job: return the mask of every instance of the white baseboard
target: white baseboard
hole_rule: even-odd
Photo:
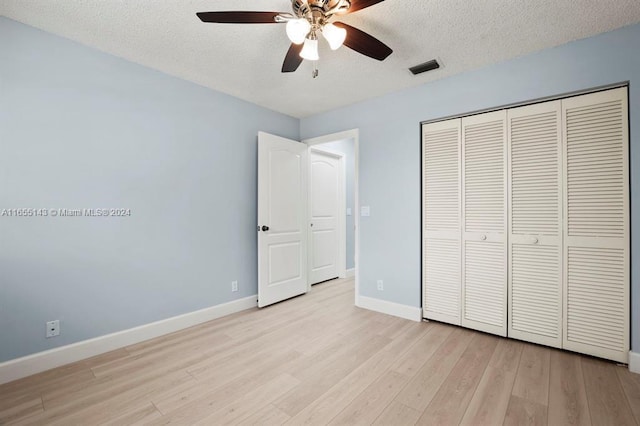
[[[45,351],[0,363],[0,384],[5,383],[25,377],[57,367],[81,360],[127,346],[177,331],[234,313],[257,307],[257,295],[252,296],[166,319],[110,334]]]
[[[640,353],[630,351],[629,354],[629,362],[628,367],[631,372],[640,374]]]
[[[404,305],[379,299],[362,296],[358,296],[356,306],[366,309],[394,316],[418,322],[422,321],[422,315],[421,308]]]
[[[346,278],[354,277],[355,275],[355,268],[351,268],[346,270]]]

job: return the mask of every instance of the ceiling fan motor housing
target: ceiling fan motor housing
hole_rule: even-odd
[[[307,18],[313,15],[312,11],[321,12],[323,16],[327,17],[336,13],[345,12],[348,10],[351,5],[350,0],[292,0],[292,7],[295,15],[300,18]]]

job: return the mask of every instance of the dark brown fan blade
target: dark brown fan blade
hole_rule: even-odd
[[[200,12],[196,14],[201,21],[209,23],[227,23],[248,24],[277,23],[274,18],[282,13],[278,12],[268,12],[246,11],[221,11],[219,12]]]
[[[303,61],[303,59],[300,55],[303,45],[290,44],[291,45],[286,55],[282,68],[283,73],[295,72]]]
[[[347,12],[348,13],[352,13],[365,8],[372,6],[381,2],[385,0],[351,0],[351,5]]]
[[[344,45],[351,49],[369,57],[382,61],[388,57],[393,52],[392,49],[374,37],[352,26],[339,22],[335,22],[334,25],[340,28],[346,29],[347,33]]]

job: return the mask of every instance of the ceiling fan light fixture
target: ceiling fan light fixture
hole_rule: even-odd
[[[315,63],[319,58],[318,32],[321,32],[332,50],[336,50],[343,45],[358,53],[379,61],[383,61],[393,52],[391,48],[366,32],[342,22],[336,22],[330,23],[337,15],[348,14],[365,9],[380,3],[385,0],[291,0],[291,12],[257,11],[219,11],[197,12],[196,16],[203,22],[221,24],[285,24],[287,37],[292,41],[287,52],[281,70],[284,74],[296,71],[306,58],[314,63],[313,77],[317,77],[317,68]]]
[[[286,28],[286,32],[288,37],[292,43],[297,44],[301,44],[305,41],[306,37],[309,32],[311,28],[311,25],[305,17],[300,19],[294,19],[287,22]]]
[[[346,29],[338,27],[330,23],[323,27],[322,32],[329,45],[332,50],[336,50],[342,46],[346,38],[347,33]]]
[[[312,35],[304,41],[304,45],[300,54],[300,58],[301,57],[306,60],[315,61],[319,60],[318,47],[318,43],[317,38]]]

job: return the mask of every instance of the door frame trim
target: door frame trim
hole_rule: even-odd
[[[354,200],[355,230],[355,289],[354,304],[357,304],[359,296],[359,280],[360,276],[359,272],[360,246],[360,217],[359,212],[360,208],[359,195],[359,128],[344,131],[311,138],[303,139],[302,142],[310,146],[347,139],[353,139],[354,143]]]
[[[346,182],[346,172],[345,155],[341,153],[324,150],[320,148],[309,147],[308,164],[308,183],[309,187],[308,192],[308,200],[307,215],[310,221],[312,216],[311,209],[312,186],[311,177],[311,154],[315,153],[335,158],[339,163],[339,183],[337,213],[338,243],[338,255],[337,270],[339,278],[346,278]],[[313,246],[312,245],[312,230],[310,226],[307,228],[308,236],[307,238],[308,242],[308,275],[308,288],[310,291],[311,285],[311,258]]]

